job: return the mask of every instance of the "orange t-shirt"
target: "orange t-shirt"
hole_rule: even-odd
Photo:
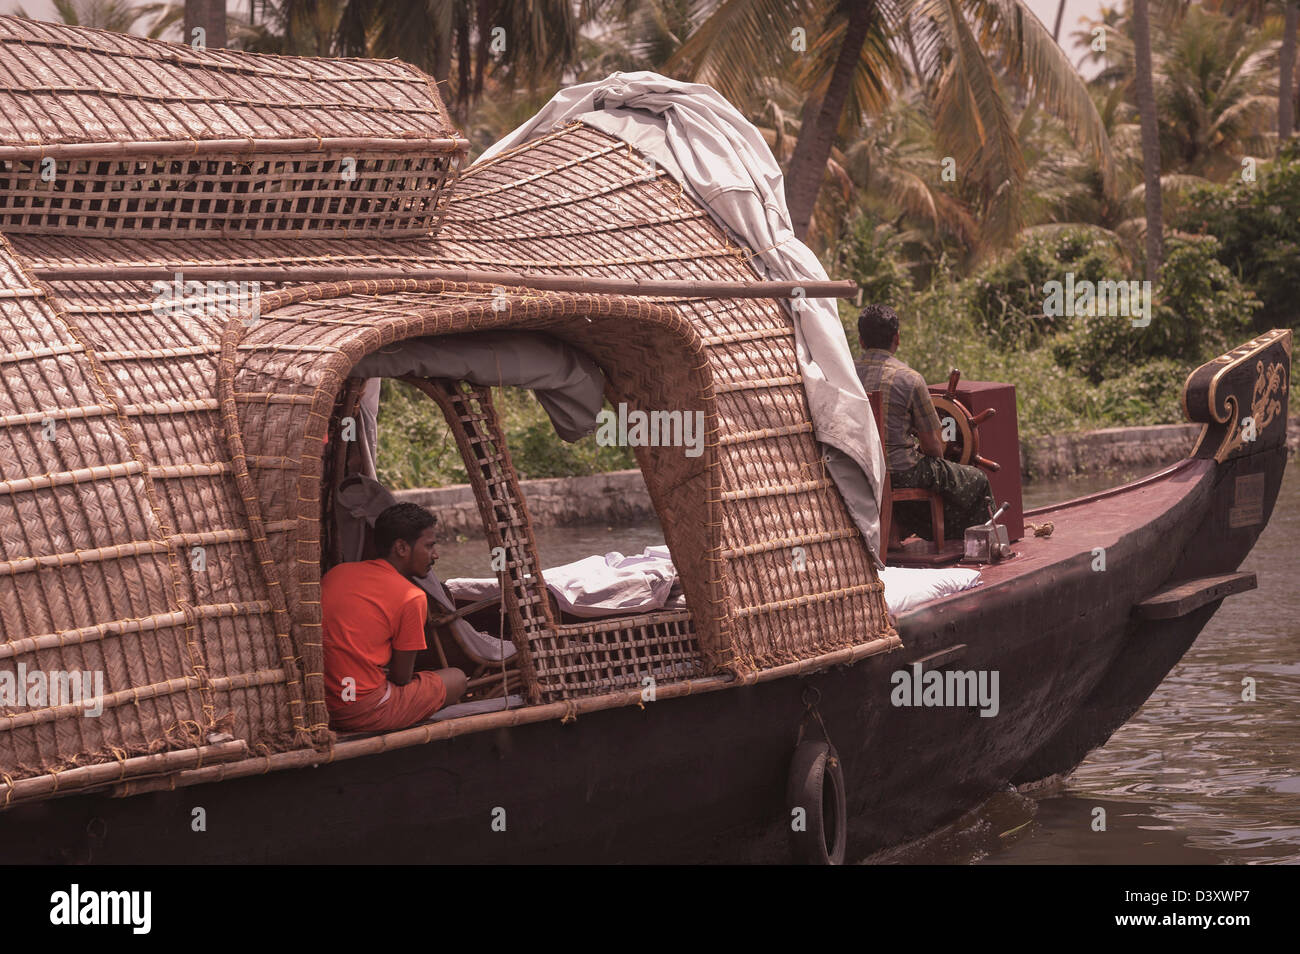
[[[425,631],[427,600],[425,592],[401,574],[383,558],[367,561],[343,563],[331,568],[321,580],[321,603],[323,634],[324,673],[328,709],[334,712],[348,704],[341,699],[346,676],[354,679],[356,695],[383,687],[387,680],[380,667],[388,664],[394,651],[422,650],[426,648]]]

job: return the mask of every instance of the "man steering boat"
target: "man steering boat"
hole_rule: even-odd
[[[943,497],[945,536],[959,538],[966,528],[988,521],[992,496],[987,475],[977,467],[955,463],[944,458],[945,445],[940,421],[924,378],[894,355],[900,345],[900,319],[892,307],[872,303],[861,310],[857,324],[864,359],[854,365],[865,390],[879,392],[887,463],[893,488],[937,489]],[[905,502],[897,506],[895,512],[902,539],[913,533],[928,541],[934,536],[923,503]]]

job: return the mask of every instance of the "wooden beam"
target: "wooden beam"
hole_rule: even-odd
[[[724,298],[852,298],[858,291],[853,281],[721,281],[604,278],[578,275],[532,274],[460,268],[340,266],[263,266],[257,265],[201,266],[178,263],[164,266],[140,265],[41,266],[30,269],[36,277],[49,281],[124,281],[137,282],[170,281],[180,272],[184,281],[260,281],[280,283],[302,283],[392,280],[447,281],[580,293],[634,296]]]
[[[956,644],[915,660],[909,665],[921,665],[923,670],[941,668],[961,660],[964,656],[967,648],[967,644]]]
[[[1159,590],[1134,606],[1133,612],[1138,618],[1155,620],[1180,618],[1209,603],[1219,601],[1227,596],[1257,588],[1257,578],[1254,572],[1237,572],[1199,578],[1170,585]]]

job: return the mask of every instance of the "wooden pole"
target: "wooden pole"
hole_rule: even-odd
[[[199,747],[183,749],[68,769],[60,772],[0,783],[0,808],[28,799],[48,797],[64,791],[72,791],[146,775],[172,773],[184,770],[199,770],[212,764],[242,759],[248,755],[248,744],[243,739]]]
[[[171,281],[180,273],[182,281],[262,281],[270,283],[327,283],[389,280],[442,281],[579,293],[636,296],[726,298],[852,298],[858,291],[853,281],[756,281],[748,282],[602,278],[577,275],[529,274],[460,268],[332,266],[201,266],[178,263],[170,265],[139,265],[43,266],[30,269],[36,277],[49,281],[125,281],[134,282]]]

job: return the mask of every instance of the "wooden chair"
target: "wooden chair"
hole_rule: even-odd
[[[938,491],[915,488],[900,488],[892,492],[891,509],[891,519],[889,545],[889,549],[901,549],[902,542],[898,525],[893,513],[893,508],[898,502],[909,501],[928,501],[929,505],[932,534],[933,539],[930,546],[930,552],[937,554],[942,551],[945,538],[945,530],[943,512],[944,503],[942,495]]]
[[[890,551],[898,552],[902,551],[902,539],[894,508],[898,502],[924,501],[929,503],[931,526],[933,540],[929,548],[931,553],[937,555],[943,552],[945,535],[942,494],[935,490],[916,488],[894,488],[887,472],[884,497],[881,508],[882,539],[885,543],[886,553]],[[881,439],[885,433],[880,391],[868,391],[868,395]]]
[[[501,695],[518,688],[522,678],[519,672],[517,655],[504,661],[491,659],[480,654],[473,645],[460,637],[452,623],[464,619],[472,613],[499,606],[502,597],[498,594],[493,596],[457,607],[454,611],[449,611],[431,598],[429,602],[429,614],[426,623],[426,636],[430,646],[436,650],[441,668],[448,668],[454,664],[450,661],[440,635],[443,630],[453,638],[457,650],[472,662],[474,668],[467,672],[467,693],[478,692],[479,697],[488,698]]]

